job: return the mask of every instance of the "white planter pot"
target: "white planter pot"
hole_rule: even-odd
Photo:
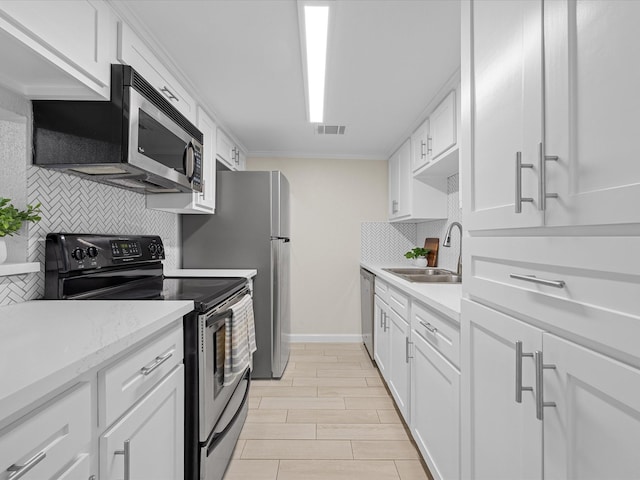
[[[414,259],[414,265],[420,267],[426,267],[427,265],[427,259],[424,257],[421,257]]]
[[[6,242],[4,237],[0,237],[0,264],[4,263],[6,261],[7,257],[7,249]]]

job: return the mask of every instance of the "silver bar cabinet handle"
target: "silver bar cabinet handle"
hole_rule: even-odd
[[[406,362],[408,365],[410,357],[411,358],[413,358],[409,353],[410,348],[410,344],[414,342],[410,342],[408,337],[404,337],[406,338],[405,348],[406,358]]]
[[[9,473],[7,480],[17,480],[21,478],[39,463],[46,458],[46,451],[42,451],[37,454],[31,458],[23,465],[19,465],[13,464],[5,470]]]
[[[426,152],[424,151],[426,144],[424,141],[421,141],[421,159],[424,159],[426,156]]]
[[[540,351],[536,351],[535,354],[536,380],[536,418],[543,421],[544,413],[544,407],[555,407],[557,406],[555,402],[545,402],[544,399],[543,374],[543,369],[556,369],[556,365],[545,365],[543,362],[543,353]]]
[[[385,311],[384,316],[384,330],[385,332],[389,329],[387,321],[388,320],[388,316]]]
[[[563,280],[549,280],[538,278],[534,275],[530,275],[510,274],[510,278],[526,281],[547,286],[550,286],[558,288],[564,288],[566,284]]]
[[[527,168],[533,168],[533,164],[522,164],[522,154],[518,151],[516,155],[515,188],[515,213],[520,214],[522,211],[522,202],[533,202],[533,198],[526,197],[522,198],[522,169]]]
[[[120,450],[114,451],[114,455],[124,455],[124,476],[123,480],[130,480],[130,462],[131,458],[130,449],[130,440],[126,440],[124,443],[124,449]]]
[[[432,137],[428,136],[430,137],[427,137],[427,154],[431,154],[432,152]]]
[[[431,333],[434,334],[438,331],[436,327],[434,327],[429,323],[423,321],[419,321],[420,325],[421,325]]]
[[[547,193],[546,188],[546,161],[558,161],[559,157],[557,156],[545,156],[544,153],[543,143],[541,141],[539,144],[539,166],[540,170],[539,181],[539,210],[544,211],[546,210],[546,199],[551,198],[558,198],[558,193]]]
[[[522,341],[516,341],[515,344],[516,364],[515,377],[515,386],[516,390],[515,395],[515,401],[518,403],[522,403],[522,391],[533,391],[533,387],[528,387],[522,386],[522,357],[534,357],[534,353],[523,353],[523,345]]]
[[[146,376],[150,374],[158,368],[172,356],[174,352],[169,352],[162,356],[157,356],[154,361],[151,365],[142,367],[140,370],[141,374]]]

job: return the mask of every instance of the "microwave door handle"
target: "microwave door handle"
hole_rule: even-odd
[[[184,171],[189,183],[191,183],[194,177],[195,170],[194,151],[194,147],[192,143],[193,142],[189,142],[185,149],[183,153],[183,165]]]

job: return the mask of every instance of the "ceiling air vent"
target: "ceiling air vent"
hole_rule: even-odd
[[[347,127],[343,125],[316,125],[316,133],[322,135],[343,135]]]

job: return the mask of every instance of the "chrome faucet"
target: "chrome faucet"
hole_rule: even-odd
[[[462,225],[458,222],[452,222],[447,229],[443,243],[443,247],[451,247],[451,232],[453,227],[456,226],[460,231],[460,252],[458,260],[457,271],[457,275],[462,275],[462,265],[461,261],[462,245]]]

